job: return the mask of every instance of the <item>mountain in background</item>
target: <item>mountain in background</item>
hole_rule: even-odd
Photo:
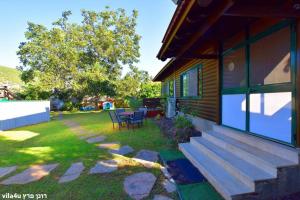
[[[19,90],[23,84],[22,80],[21,80],[20,76],[21,72],[14,68],[4,67],[6,66],[0,66],[0,87],[4,86],[8,86],[8,89],[15,90]]]

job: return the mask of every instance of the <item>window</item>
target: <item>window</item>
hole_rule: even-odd
[[[181,97],[202,97],[203,93],[203,80],[202,69],[201,65],[199,65],[183,73],[180,78],[181,84]]]
[[[161,88],[162,92],[161,91],[162,95],[163,96],[167,96],[168,94],[168,82],[164,82],[160,83],[162,84]]]
[[[174,97],[174,81],[172,80],[170,81],[169,82],[169,95],[170,97]]]

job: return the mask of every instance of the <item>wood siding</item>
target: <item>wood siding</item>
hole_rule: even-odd
[[[297,39],[296,37],[297,45],[297,49],[296,54],[297,52],[296,60],[297,58],[296,75],[296,103],[296,110],[295,108],[296,116],[296,143],[299,148],[300,146],[300,42],[299,44],[300,36],[300,20],[297,20]]]

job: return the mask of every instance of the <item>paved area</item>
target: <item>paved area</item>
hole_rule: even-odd
[[[166,196],[162,195],[155,195],[153,200],[174,200]]]
[[[123,146],[118,149],[113,149],[109,150],[109,153],[121,155],[125,155],[130,153],[134,151],[135,150],[131,147],[127,145],[125,146]]]
[[[140,172],[142,173],[137,173],[130,176],[126,177],[124,182],[123,184],[125,192],[132,198],[136,200],[139,200],[149,196],[150,193],[154,185],[157,178],[151,173],[145,172]]]
[[[90,169],[89,174],[106,173],[110,173],[118,169],[118,164],[116,160],[104,160],[102,161],[98,161],[96,165],[92,168]]]
[[[17,166],[12,166],[10,167],[0,167],[0,178],[5,176],[11,173],[17,169]]]
[[[96,137],[92,137],[87,139],[86,141],[89,143],[95,143],[104,141],[106,138],[105,136],[98,136]]]
[[[54,169],[59,165],[57,164],[49,164],[47,165],[36,165],[32,166],[24,171],[1,182],[1,184],[7,185],[16,184],[24,184],[39,180],[45,176],[46,176]]]
[[[82,162],[77,162],[79,163],[73,163],[71,166],[59,180],[59,183],[63,183],[72,181],[78,178],[84,169],[85,168]]]

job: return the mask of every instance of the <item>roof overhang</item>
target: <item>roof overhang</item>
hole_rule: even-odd
[[[162,76],[169,67],[174,68],[173,64],[189,59],[218,59],[218,51],[208,54],[203,53],[209,48],[238,32],[254,21],[261,18],[293,18],[300,17],[300,0],[221,0],[182,0],[178,5],[176,10],[166,32],[162,42],[162,46],[157,56],[157,58],[163,61],[169,58],[173,58],[157,75],[153,80],[158,81],[164,76]]]

